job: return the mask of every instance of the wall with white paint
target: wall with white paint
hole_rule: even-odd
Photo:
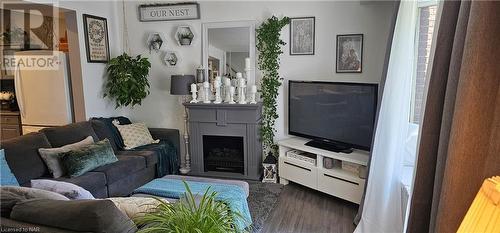
[[[157,127],[183,128],[182,119],[182,109],[177,97],[169,94],[170,80],[170,74],[195,74],[195,68],[201,64],[201,25],[205,22],[215,22],[245,20],[256,20],[258,24],[272,15],[293,17],[316,16],[315,56],[290,56],[288,46],[284,46],[284,53],[281,57],[281,65],[280,74],[285,79],[278,98],[278,108],[280,116],[276,125],[278,139],[286,136],[287,128],[286,98],[287,80],[313,80],[379,83],[381,77],[384,58],[393,8],[393,4],[380,2],[362,3],[358,1],[323,1],[319,2],[309,1],[280,2],[258,1],[254,2],[230,1],[222,2],[203,1],[200,3],[201,15],[201,20],[148,22],[138,22],[138,6],[142,3],[134,2],[126,2],[126,14],[130,47],[132,54],[143,54],[150,58],[152,65],[150,77],[151,85],[151,95],[145,99],[142,106],[137,107],[130,112],[130,116],[136,121],[144,121],[149,125]],[[360,33],[364,34],[364,47],[363,74],[335,74],[335,50],[336,34]],[[171,69],[163,65],[161,59],[163,54],[149,53],[145,42],[148,32],[162,31],[168,35],[166,49],[177,51],[183,59],[177,69]],[[193,27],[196,35],[192,47],[177,46],[173,36],[178,25],[189,25]],[[289,37],[289,28],[285,27],[282,32],[282,39],[288,43]],[[259,80],[260,75],[257,71],[256,79]]]

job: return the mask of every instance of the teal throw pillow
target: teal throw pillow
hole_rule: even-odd
[[[76,177],[81,175],[98,167],[118,161],[117,157],[115,155],[110,143],[108,139],[105,139],[98,142],[61,154],[61,162],[68,176],[72,177]]]
[[[19,184],[17,180],[11,171],[11,170],[5,158],[5,153],[3,149],[1,149],[0,152],[0,178],[1,186],[19,186]]]

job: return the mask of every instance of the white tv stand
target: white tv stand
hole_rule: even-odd
[[[328,194],[347,200],[354,203],[359,204],[361,200],[365,184],[365,179],[359,178],[358,173],[337,168],[327,169],[323,167],[323,158],[327,157],[360,165],[367,166],[369,154],[365,151],[355,150],[349,154],[333,152],[304,145],[308,140],[303,138],[293,137],[278,142],[279,148],[279,171],[280,183],[286,185],[291,181]],[[291,150],[298,150],[316,154],[316,166],[295,158],[287,157],[285,153]]]

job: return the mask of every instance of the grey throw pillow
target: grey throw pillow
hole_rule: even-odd
[[[60,155],[63,153],[80,148],[87,145],[94,143],[93,137],[89,136],[81,141],[71,144],[56,148],[42,148],[38,149],[39,153],[41,157],[44,161],[53,177],[58,178],[64,175],[64,171],[62,166],[60,162]]]
[[[9,216],[14,205],[21,201],[32,199],[41,199],[64,200],[69,200],[68,198],[60,194],[44,190],[32,188],[12,186],[4,186],[0,188],[0,194],[1,216],[4,217],[9,217]]]
[[[74,231],[82,232],[113,233],[137,232],[137,229],[132,220],[119,210],[111,200],[79,200],[63,201],[35,199],[21,202],[15,205],[11,213],[11,219],[30,223],[37,224]]]
[[[60,181],[51,180],[43,179],[38,179],[36,180],[31,180],[31,187],[34,188],[41,189],[49,191],[58,193],[70,199],[75,199],[73,200],[82,199],[95,199],[91,193],[83,188],[77,185],[71,183]]]

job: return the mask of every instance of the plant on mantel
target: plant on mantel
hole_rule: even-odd
[[[125,53],[112,59],[108,62],[107,71],[108,75],[105,90],[104,96],[114,100],[116,104],[116,108],[123,106],[131,106],[140,105],[143,99],[151,92],[149,91],[150,85],[148,80],[148,76],[151,65],[147,58],[143,58],[139,55],[134,58]]]
[[[283,27],[289,24],[290,20],[288,17],[278,18],[272,15],[272,17],[263,22],[256,31],[257,33],[257,42],[256,46],[259,53],[258,58],[258,67],[261,71],[263,75],[261,81],[261,96],[263,104],[263,115],[260,128],[261,138],[266,152],[276,154],[277,150],[277,146],[274,142],[274,137],[276,130],[274,127],[276,120],[279,116],[277,112],[277,100],[278,92],[282,79],[279,75],[279,56],[283,53],[282,48],[286,43],[280,39],[280,34]]]

